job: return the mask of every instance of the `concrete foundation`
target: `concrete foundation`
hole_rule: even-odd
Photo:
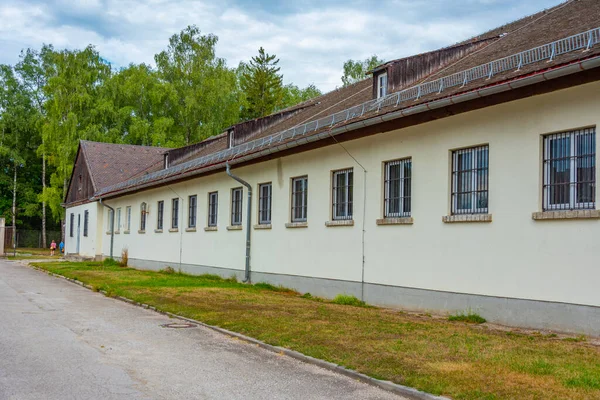
[[[253,283],[263,282],[288,287],[303,293],[309,292],[316,296],[332,298],[339,294],[347,294],[362,298],[369,304],[393,308],[400,308],[418,311],[449,314],[475,312],[491,322],[516,327],[586,334],[593,336],[600,336],[600,307],[565,303],[541,301],[428,290],[422,289],[366,283],[319,278],[259,272],[252,272],[251,278]],[[210,266],[166,263],[158,261],[135,259],[129,259],[129,266],[144,269],[159,270],[169,266],[178,271],[191,274],[215,274],[228,278],[234,275],[240,280],[244,278],[244,271]]]

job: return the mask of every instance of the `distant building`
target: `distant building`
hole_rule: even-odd
[[[600,212],[597,207],[596,129],[600,121],[600,2],[593,0],[573,1],[522,19],[450,47],[388,62],[372,70],[372,77],[269,116],[232,126],[220,135],[176,150],[81,141],[65,204],[67,216],[67,253],[99,258],[113,256],[117,259],[126,247],[131,266],[158,270],[168,266],[195,274],[211,273],[279,284],[317,295],[353,294],[372,304],[448,312],[473,311],[497,323],[537,328],[550,328],[600,335],[600,303],[598,251]],[[249,272],[246,268],[246,228],[251,236]],[[227,162],[235,178],[227,175]]]

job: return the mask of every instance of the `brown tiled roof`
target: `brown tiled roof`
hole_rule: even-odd
[[[141,174],[148,170],[154,165],[158,163],[162,165],[163,159],[163,153],[168,150],[167,148],[121,144],[113,144],[81,140],[80,144],[86,160],[92,179],[95,191],[97,191],[120,182],[124,181]]]
[[[455,62],[445,66],[408,87],[413,87],[418,84],[428,82],[476,67],[557,40],[595,28],[600,27],[600,0],[572,0],[555,7],[489,31],[470,40],[497,38],[488,42],[484,46],[470,53]],[[586,51],[577,50],[557,56],[550,62],[544,60],[527,65],[522,68],[493,74],[489,79],[484,78],[471,81],[465,85],[446,88],[439,93],[435,92],[421,97],[417,100],[411,100],[377,110],[367,110],[359,117],[352,118],[347,122],[337,122],[335,127],[396,111],[455,95],[513,80],[580,60],[600,55],[600,43]],[[338,89],[311,100],[311,106],[301,109],[291,117],[269,127],[258,134],[252,136],[251,140],[272,135],[336,113],[372,100],[372,85],[374,81],[370,78],[349,86]],[[140,185],[148,186],[150,180],[157,184],[169,178],[168,170],[141,182],[126,182],[102,192],[119,192],[135,188]],[[185,161],[191,161],[227,148],[227,140],[219,140],[212,146],[207,146]],[[204,166],[195,166],[186,164],[184,170],[179,169],[176,174],[190,176],[203,171]],[[332,127],[326,126],[304,136],[313,135]],[[272,145],[282,146],[282,141]]]

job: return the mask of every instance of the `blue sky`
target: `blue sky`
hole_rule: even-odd
[[[193,0],[0,0],[0,63],[16,63],[21,48],[38,48],[44,43],[51,43],[57,48],[82,48],[89,44],[94,44],[103,57],[118,67],[141,62],[153,64],[153,56],[167,46],[169,36],[194,23],[204,32],[218,35],[217,55],[226,59],[232,67],[256,54],[259,47],[263,46],[267,52],[277,54],[285,82],[304,86],[313,83],[325,92],[339,86],[343,62],[348,59],[363,59],[375,53],[385,59],[393,59],[446,46],[561,2],[557,0],[383,0],[376,1],[342,0],[323,1],[307,0],[286,1],[228,0],[213,1]]]

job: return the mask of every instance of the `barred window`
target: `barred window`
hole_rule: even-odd
[[[157,227],[158,231],[163,229],[164,211],[164,201],[160,200],[162,201],[158,201],[157,206]]]
[[[116,211],[117,218],[116,219],[116,231],[119,232],[121,224],[121,208],[117,208]]]
[[[303,177],[293,178],[292,181],[292,197],[291,218],[292,222],[307,222],[307,192],[308,180],[307,175]]]
[[[107,228],[106,226],[107,232],[112,232],[113,226],[112,227],[113,215],[113,210],[108,209],[107,220]],[[80,213],[78,216],[78,224],[80,221]],[[78,228],[79,230],[79,227]]]
[[[126,211],[126,230],[129,231],[130,231],[131,225],[131,206],[127,206]]]
[[[140,229],[141,231],[145,231],[146,227],[147,207],[146,203],[144,201],[140,206]]]
[[[488,183],[489,161],[489,145],[481,146],[453,151],[452,156],[452,214],[467,214],[488,213]]]
[[[243,191],[241,187],[239,188],[235,188],[231,190],[231,226],[242,225],[242,199]]]
[[[334,171],[333,173],[332,196],[332,214],[333,220],[350,220],[353,216],[353,169],[344,169],[346,170]]]
[[[88,232],[89,216],[89,212],[90,211],[86,210],[84,212],[84,223],[83,236],[86,237],[88,236]]]
[[[412,159],[405,159],[386,162],[384,166],[384,217],[411,217],[411,189],[412,167]]]
[[[189,196],[189,200],[188,221],[188,227],[191,228],[195,228],[196,226],[197,204],[197,196],[195,195],[191,195],[193,196]]]
[[[595,209],[595,203],[595,128],[588,128],[544,136],[544,155],[543,164],[544,172],[543,195],[543,210],[554,210]]]
[[[259,184],[259,224],[271,224],[272,193],[272,183]]]
[[[70,216],[69,231],[69,235],[70,237],[74,237],[74,213],[71,213]]]
[[[172,224],[171,228],[173,229],[177,229],[178,227],[178,223],[179,203],[179,198],[173,198],[172,201]]]
[[[213,226],[217,226],[218,206],[218,192],[212,192],[207,196],[209,196],[208,217],[208,226],[213,227]]]

